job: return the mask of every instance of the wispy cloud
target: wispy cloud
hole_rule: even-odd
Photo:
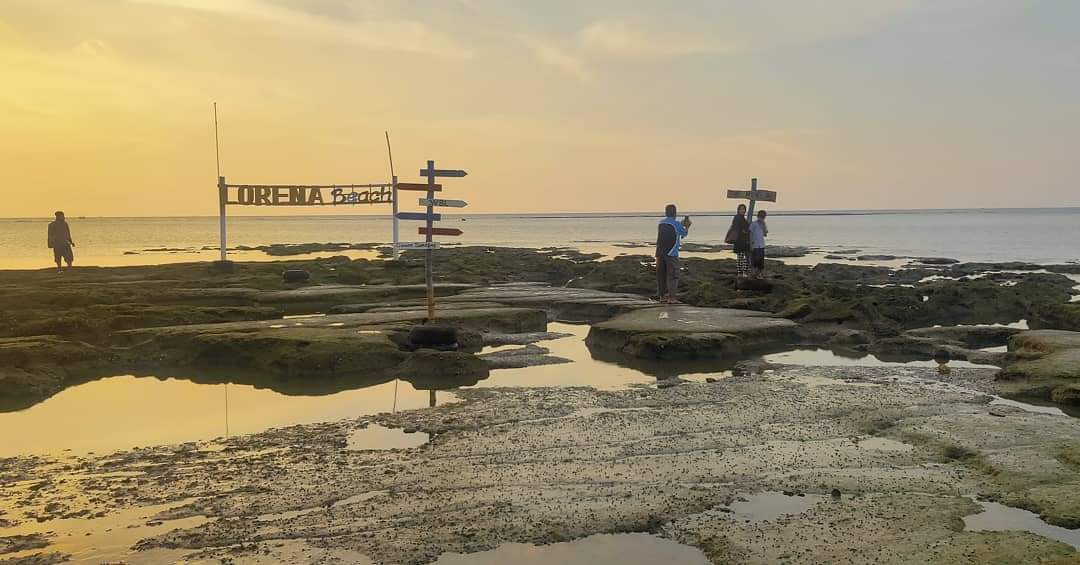
[[[535,37],[529,37],[521,36],[521,40],[532,53],[538,62],[558,69],[582,81],[587,81],[592,78],[582,59],[552,41]]]
[[[616,56],[632,58],[648,58],[733,51],[739,46],[706,37],[695,37],[691,34],[660,33],[648,30],[625,21],[613,20],[603,20],[592,23],[581,31],[580,40],[583,46],[590,50]]]
[[[135,0],[140,2],[265,21],[278,24],[284,29],[343,43],[374,49],[426,54],[440,57],[469,59],[474,52],[450,34],[433,28],[425,22],[389,14],[359,18],[334,17],[338,12],[300,10],[291,5],[265,2],[261,0]]]

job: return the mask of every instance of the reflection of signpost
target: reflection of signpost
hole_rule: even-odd
[[[748,221],[752,221],[756,202],[759,201],[775,202],[777,197],[777,192],[768,190],[759,190],[757,187],[757,178],[751,178],[751,190],[728,190],[727,195],[728,199],[748,199],[749,201],[747,216]]]
[[[419,228],[418,233],[426,236],[425,242],[405,243],[395,243],[395,249],[425,249],[425,273],[427,296],[428,320],[434,320],[434,302],[432,250],[439,248],[439,243],[432,240],[433,235],[450,236],[460,236],[463,232],[458,228],[435,228],[432,223],[441,220],[441,214],[433,212],[435,207],[444,207],[463,208],[468,204],[461,200],[436,199],[434,193],[442,191],[442,185],[435,182],[437,177],[460,178],[467,176],[467,172],[463,170],[435,169],[434,160],[428,160],[426,168],[420,170],[420,175],[428,178],[426,183],[397,183],[396,188],[400,190],[414,190],[427,192],[426,198],[419,198],[419,205],[425,207],[427,211],[419,213],[401,212],[396,213],[396,219],[425,221],[426,225]]]

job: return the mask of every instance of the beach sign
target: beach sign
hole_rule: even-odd
[[[459,208],[463,208],[467,206],[467,202],[463,200],[438,199],[419,198],[419,206],[446,207]]]
[[[429,242],[423,241],[425,242],[404,242],[398,243],[396,247],[399,249],[410,249],[414,250],[423,249],[436,249],[440,248],[440,243],[436,241]]]

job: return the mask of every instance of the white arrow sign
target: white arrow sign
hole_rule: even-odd
[[[437,199],[419,198],[419,206],[447,207],[462,208],[467,206],[467,202],[462,200]]]
[[[396,249],[438,249],[441,243],[434,241],[430,242],[404,242],[396,244]]]

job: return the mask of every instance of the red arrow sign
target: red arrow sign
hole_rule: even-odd
[[[428,191],[433,191],[437,192],[442,190],[441,184],[413,183],[397,183],[397,190]]]
[[[455,228],[433,228],[429,229],[425,227],[420,227],[418,231],[419,235],[429,235],[454,236],[459,236],[463,234],[462,230]]]

